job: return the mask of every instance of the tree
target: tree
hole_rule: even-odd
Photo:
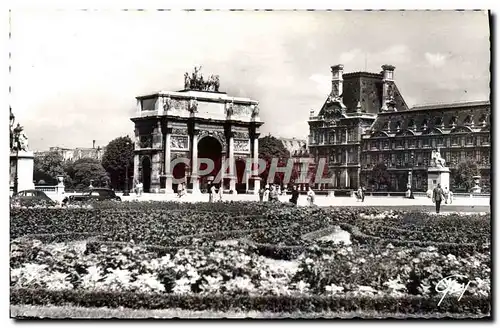
[[[462,161],[457,165],[455,169],[452,169],[451,176],[453,183],[454,188],[465,189],[468,193],[475,185],[473,177],[480,174],[478,165],[474,160],[469,159]]]
[[[390,184],[390,175],[385,164],[383,163],[377,163],[373,168],[369,179],[369,183],[372,184],[376,185],[376,189],[379,189],[381,185],[382,186],[389,186]]]
[[[91,179],[93,187],[106,187],[109,183],[109,177],[107,173],[99,161],[95,159],[89,158],[83,158],[71,163],[69,163],[66,169],[70,179],[75,189],[84,189],[90,186]]]
[[[45,183],[54,185],[58,183],[57,178],[59,176],[67,177],[64,168],[64,160],[61,154],[56,151],[52,151],[41,156],[36,156],[34,159],[34,180],[38,182],[38,181],[43,180]]]
[[[278,160],[278,167],[286,167],[290,157],[290,153],[283,144],[280,140],[270,135],[264,137],[259,139],[259,158],[266,161],[266,168],[260,175],[264,183],[268,181],[267,180],[272,162],[272,159],[275,158]],[[282,172],[276,172],[273,182],[276,183],[282,183],[284,180],[285,174]],[[291,180],[294,181],[299,177],[296,166],[294,165],[291,176]]]
[[[128,163],[128,176],[130,177],[133,173],[133,152],[134,148],[133,143],[129,136],[124,137],[119,137],[109,142],[103,155],[102,160],[102,165],[110,177],[112,186],[117,189],[125,189],[125,183],[126,167]]]

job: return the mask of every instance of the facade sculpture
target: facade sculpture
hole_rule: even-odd
[[[231,103],[227,103],[226,106],[226,115],[229,117],[233,115],[234,113],[234,100],[232,100]]]
[[[258,117],[259,115],[259,108],[258,104],[255,104],[252,108],[252,117]]]
[[[214,92],[219,92],[220,83],[219,79],[219,75],[210,75],[205,82],[202,72],[201,74],[201,66],[195,67],[193,72],[190,77],[187,71],[184,75],[184,89],[187,90],[207,91]]]
[[[192,113],[197,113],[198,103],[196,99],[191,99],[189,103],[189,111]]]

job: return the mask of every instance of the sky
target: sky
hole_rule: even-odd
[[[11,71],[9,82],[11,87],[10,102],[17,121],[23,125],[32,150],[45,150],[52,146],[69,147],[91,147],[93,139],[102,147],[116,137],[133,134],[134,125],[129,119],[135,112],[136,96],[164,90],[183,90],[183,74],[201,64],[204,75],[215,74],[220,76],[220,90],[231,96],[251,98],[260,101],[261,132],[282,137],[306,139],[308,132],[309,110],[319,111],[331,88],[330,65],[343,64],[345,73],[359,71],[380,72],[383,63],[396,66],[394,79],[408,105],[490,99],[490,61],[489,20],[486,12],[428,11],[288,11],[254,12],[120,11],[114,10],[84,11],[14,10],[11,15]]]

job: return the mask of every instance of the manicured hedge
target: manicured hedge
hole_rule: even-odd
[[[217,240],[246,238],[258,244],[258,252],[276,258],[294,258],[303,248],[315,243],[315,238],[302,238],[306,235],[314,237],[314,233],[338,225],[351,233],[354,242],[362,244],[403,245],[423,247],[432,246],[453,254],[465,254],[473,252],[489,242],[491,229],[490,215],[458,215],[437,216],[413,211],[390,211],[382,215],[378,209],[360,207],[342,208],[295,207],[280,203],[257,203],[239,202],[217,203],[135,202],[104,202],[93,204],[94,208],[55,209],[45,208],[11,208],[11,240],[22,236],[57,241],[74,240],[84,236],[90,236],[97,240],[112,242],[126,242],[133,240],[138,243],[167,247],[213,244]],[[318,242],[321,247],[329,247],[331,243]]]
[[[196,295],[184,296],[122,292],[86,292],[69,290],[57,291],[51,291],[39,289],[23,289],[11,288],[11,304],[50,305],[60,306],[65,305],[72,305],[86,307],[104,307],[115,308],[122,307],[134,309],[158,309],[173,308],[188,309],[194,311],[227,311],[235,309],[246,311],[294,312],[298,311],[311,312],[333,311],[338,312],[365,311],[378,311],[382,313],[424,314],[429,313],[464,313],[491,314],[491,297],[464,296],[459,302],[453,297],[445,297],[438,307],[439,297],[406,296],[402,297],[378,296],[353,296],[331,297],[317,296],[311,297],[289,296],[251,296],[243,295],[234,297],[213,295],[201,297]]]

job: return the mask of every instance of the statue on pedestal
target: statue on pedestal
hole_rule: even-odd
[[[440,150],[438,147],[437,150],[433,150],[432,152],[431,159],[431,165],[432,167],[443,168],[445,167],[445,159],[441,157]]]
[[[24,133],[21,131],[23,131],[23,127],[18,123],[16,127],[12,132],[13,138],[13,143],[11,149],[11,150],[16,151],[27,151],[28,149],[28,140]]]
[[[14,144],[14,132],[13,132],[15,121],[15,117],[12,111],[11,106],[10,108],[10,148],[12,151]]]
[[[184,76],[184,88],[185,90],[190,89],[191,85],[190,81],[189,74],[186,72]]]

